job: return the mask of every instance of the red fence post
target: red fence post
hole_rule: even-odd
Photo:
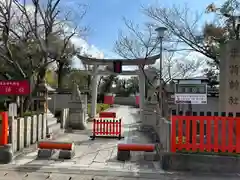
[[[236,120],[236,153],[240,153],[240,119],[239,116]]]
[[[176,123],[178,116],[172,116],[171,121],[171,152],[176,152]]]
[[[190,150],[191,145],[190,141],[191,143],[191,137],[192,139],[191,134],[193,134],[189,132],[192,131],[189,129],[193,126],[191,125],[192,123],[190,118],[186,118],[185,120],[186,124],[186,150]]]
[[[204,119],[201,119],[200,122],[200,150],[203,152],[205,148],[204,137]]]
[[[122,129],[122,119],[120,117],[119,121],[119,125],[118,123],[119,127],[119,133],[118,136],[119,134],[119,139],[121,139]]]
[[[232,117],[227,118],[228,120],[228,152],[231,152],[232,154],[233,150],[233,119],[235,118]]]
[[[0,137],[1,137],[0,145],[4,145],[8,144],[8,127],[9,129],[8,120],[8,114],[7,112],[3,112],[1,113],[2,119],[2,133]]]
[[[214,143],[214,149],[213,147],[214,151],[214,152],[218,152],[218,135],[219,137],[218,133],[219,135],[218,130],[218,123],[219,121],[217,117],[213,117],[214,123],[214,129],[213,127],[214,131],[214,140],[213,145]],[[211,135],[212,134],[208,135],[211,136]]]
[[[211,139],[211,131],[212,133],[211,128],[211,119],[212,121],[211,117],[205,120],[207,120],[206,132],[207,146],[206,144],[207,148],[207,151],[210,152],[211,152],[212,148]]]
[[[102,118],[98,120],[97,123],[97,134],[98,134],[102,135],[103,133],[103,127],[104,123],[103,125],[104,120]]]
[[[115,133],[117,129],[116,125],[116,121],[114,119],[110,122],[112,122],[113,128],[111,132],[111,135],[115,135]]]
[[[108,135],[110,133],[108,127],[109,129],[109,120],[107,118],[104,123],[105,124],[105,128],[104,129],[105,135]]]
[[[192,141],[191,148],[192,146],[192,151],[196,151],[197,149],[197,116],[191,116],[192,126]]]

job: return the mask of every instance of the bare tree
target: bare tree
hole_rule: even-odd
[[[119,37],[115,44],[115,48],[114,49],[116,53],[122,57],[127,59],[138,58],[143,58],[147,59],[148,57],[153,56],[159,53],[159,38],[157,38],[153,25],[147,24],[143,27],[143,31],[139,30],[140,29],[139,25],[136,25],[132,22],[124,19],[126,27],[129,31],[129,34],[127,36],[120,32]],[[176,53],[175,49],[176,49],[179,43],[166,43],[163,48],[164,52],[163,59],[163,77],[165,84],[172,80],[173,78],[178,77],[186,77],[190,72],[194,72],[198,69],[200,65],[200,61],[190,61],[186,62],[182,61],[181,62],[175,57]],[[152,80],[149,80],[145,73],[146,80],[147,79],[149,84],[153,86]],[[155,66],[154,66],[157,71],[156,64]],[[144,65],[142,68],[144,69]],[[158,75],[155,76],[158,77]]]
[[[54,62],[58,65],[64,62],[73,52],[66,51],[69,47],[70,40],[73,36],[78,35],[78,28],[76,27],[69,26],[69,17],[67,13],[64,17],[60,9],[60,0],[50,0],[46,2],[43,2],[39,0],[32,0],[32,4],[30,6],[26,4],[26,1],[20,2],[16,0],[10,0],[6,2],[1,1],[0,8],[0,31],[2,34],[0,49],[0,56],[3,60],[2,72],[9,72],[13,66],[14,68],[14,73],[17,74],[17,78],[29,79],[32,83],[32,93],[34,94],[37,90],[39,85],[42,81],[44,79],[47,68]],[[25,104],[26,110],[30,108],[31,102],[29,95],[25,100]]]
[[[125,19],[125,24],[129,31],[129,35],[125,36],[122,32],[120,32],[118,41],[115,44],[115,52],[122,57],[127,59],[138,58],[144,58],[147,60],[148,57],[158,54],[159,50],[160,40],[156,35],[154,26],[150,24],[145,24],[144,28],[139,27],[139,25],[135,25],[132,22]],[[161,110],[164,116],[166,116],[168,112],[168,105],[161,106],[161,101],[163,104],[168,97],[166,90],[166,84],[174,78],[177,77],[185,77],[191,73],[189,72],[194,72],[198,69],[200,65],[200,61],[180,61],[175,57],[176,52],[175,50],[178,45],[178,42],[173,43],[166,43],[163,48],[165,50],[163,60],[162,78],[164,82],[161,87],[162,96],[157,92],[157,100],[160,107],[165,107]],[[141,67],[146,79],[148,83],[155,91],[158,87],[154,87],[154,81],[159,78],[160,69],[153,66],[149,66],[145,68],[145,65],[142,65]],[[145,70],[147,68],[155,69],[157,71],[156,76],[151,79],[147,76]],[[143,31],[140,30],[143,29]]]
[[[219,64],[219,52],[214,48],[204,41],[204,35],[203,30],[202,23],[205,13],[204,11],[200,13],[196,12],[192,12],[190,8],[187,5],[183,7],[174,5],[170,8],[159,7],[154,5],[147,8],[143,8],[143,12],[149,17],[159,24],[165,26],[168,30],[170,34],[168,37],[168,42],[178,42],[180,48],[176,51],[194,51],[200,53],[213,60],[217,64]]]

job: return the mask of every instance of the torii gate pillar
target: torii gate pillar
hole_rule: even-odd
[[[140,112],[140,120],[143,121],[143,111],[145,103],[145,76],[142,68],[141,67],[140,65],[139,68],[139,90],[140,96],[139,94],[140,98],[139,96],[140,102],[139,101]]]
[[[95,65],[93,67],[93,75],[91,85],[92,89],[91,96],[91,112],[90,117],[93,118],[97,115],[96,114],[97,98],[98,84],[99,79],[99,75],[97,74],[98,72],[98,67],[99,66]]]

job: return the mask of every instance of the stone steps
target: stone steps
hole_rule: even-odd
[[[63,131],[61,128],[61,123],[58,122],[58,119],[50,114],[51,115],[47,115],[48,130],[47,134],[51,136],[56,136],[62,133]]]
[[[48,126],[50,126],[58,123],[57,118],[53,117],[49,118],[51,117],[47,117],[48,122]]]

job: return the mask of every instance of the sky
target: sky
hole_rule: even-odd
[[[124,29],[123,17],[133,21],[134,23],[141,24],[150,20],[141,13],[141,8],[142,6],[146,7],[152,4],[160,4],[165,7],[170,7],[175,4],[181,5],[188,4],[192,11],[201,11],[206,8],[206,6],[213,2],[221,3],[221,0],[200,0],[198,1],[190,0],[137,0],[79,0],[67,0],[63,3],[73,10],[77,12],[77,10],[74,6],[78,3],[82,3],[87,4],[87,13],[85,17],[81,23],[82,23],[90,27],[90,31],[87,38],[87,42],[97,48],[104,53],[104,56],[108,58],[114,56],[113,50],[114,44],[118,37],[118,31]],[[76,18],[75,23],[79,23]]]
[[[72,42],[78,47],[83,47],[88,53],[93,55],[93,57],[116,58],[117,56],[113,50],[115,42],[118,38],[118,34],[120,30],[126,31],[124,24],[123,18],[130,20],[136,24],[140,24],[144,23],[149,22],[149,18],[143,15],[141,11],[142,7],[146,7],[150,5],[154,5],[164,7],[170,7],[174,5],[180,5],[184,6],[186,3],[188,7],[190,7],[193,12],[197,11],[202,12],[208,5],[212,3],[220,4],[225,0],[177,0],[179,1],[173,0],[61,0],[61,9],[67,12],[70,11],[72,14],[71,19],[74,25],[84,26],[88,26],[90,30],[87,35],[84,39],[77,37],[72,38]],[[80,20],[79,15],[80,10],[79,5],[81,4],[85,4],[87,8],[87,12],[83,20]],[[79,61],[77,59],[73,62],[75,67],[80,67]]]

